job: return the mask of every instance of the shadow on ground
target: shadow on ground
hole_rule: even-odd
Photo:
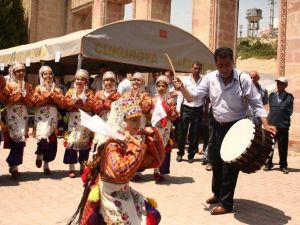
[[[281,210],[268,205],[253,201],[249,200],[241,199],[235,199],[234,218],[243,223],[251,225],[280,225],[287,224],[291,219],[291,217],[287,215]]]
[[[23,182],[32,181],[36,181],[42,179],[51,179],[60,180],[64,178],[68,178],[68,171],[64,170],[52,170],[52,175],[48,176],[46,175],[42,172],[32,172],[26,171],[21,173],[21,175],[18,179],[14,179],[9,175],[8,174],[0,176],[0,186],[16,186]]]
[[[156,184],[161,185],[168,185],[175,184],[179,185],[187,183],[194,183],[195,181],[193,177],[180,176],[164,175],[165,180],[159,183]],[[155,182],[152,174],[144,174],[146,175],[142,175],[142,180],[135,183],[153,182]]]

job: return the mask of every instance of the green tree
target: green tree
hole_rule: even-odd
[[[0,49],[7,48],[27,43],[27,20],[25,19],[25,15],[21,0],[0,0]]]

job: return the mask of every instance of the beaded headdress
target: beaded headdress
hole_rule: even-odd
[[[131,98],[122,99],[121,101],[121,105],[120,109],[121,111],[127,119],[137,117],[141,117],[142,113],[141,109],[139,105],[139,101],[135,98],[129,97]]]

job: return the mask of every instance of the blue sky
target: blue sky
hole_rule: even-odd
[[[193,0],[172,0],[171,11],[171,23],[189,32],[193,31],[192,30],[192,4]],[[256,8],[262,9],[262,15],[263,19],[260,22],[260,27],[263,28],[268,26],[269,22],[269,10],[270,6],[268,4],[268,0],[240,0],[239,11],[239,24],[243,25],[243,36],[245,36],[247,27],[246,12],[247,9]],[[129,19],[132,18],[131,11],[132,4],[128,4],[125,8],[125,19]],[[278,14],[278,7],[279,9],[278,2],[281,0],[275,0],[276,4],[275,5],[275,18]]]

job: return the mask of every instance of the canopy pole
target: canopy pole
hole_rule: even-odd
[[[77,70],[81,69],[83,57],[84,56],[80,53],[79,55],[78,53],[78,61],[77,66]]]

